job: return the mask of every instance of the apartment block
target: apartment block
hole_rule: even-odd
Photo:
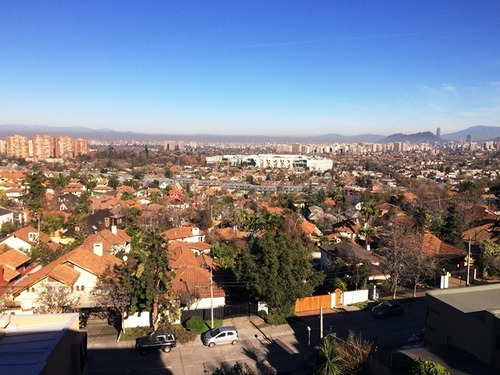
[[[24,158],[29,158],[29,146],[28,137],[19,135],[15,135],[7,138],[7,155],[11,157]]]

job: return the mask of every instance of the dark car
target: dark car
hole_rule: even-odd
[[[146,354],[149,350],[154,349],[160,349],[166,353],[170,352],[172,348],[176,346],[176,338],[174,332],[170,329],[165,330],[161,330],[155,331],[150,334],[146,336],[140,337],[136,339],[136,347],[142,354]]]
[[[402,315],[404,311],[403,307],[400,303],[394,302],[384,301],[372,308],[371,312],[375,317],[380,319],[384,319],[388,317]]]

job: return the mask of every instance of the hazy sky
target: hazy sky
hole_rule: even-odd
[[[152,133],[189,134],[201,133],[222,134],[317,135],[332,133],[348,135],[366,133],[387,134],[441,129],[444,134],[478,124],[500,126],[500,0],[405,1],[292,0],[112,1],[42,1],[2,0],[0,4],[0,124],[34,124],[58,126],[81,126]]]

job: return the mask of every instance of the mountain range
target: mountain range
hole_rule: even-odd
[[[79,126],[60,127],[37,125],[19,125],[5,124],[0,126],[0,139],[16,134],[32,137],[38,134],[44,134],[53,136],[66,135],[76,138],[113,142],[120,141],[130,141],[145,142],[171,140],[179,140],[203,142],[220,142],[259,143],[268,142],[289,143],[298,142],[321,143],[348,143],[367,142],[386,143],[391,142],[432,143],[438,140],[436,135],[428,131],[411,134],[405,134],[399,133],[388,136],[373,134],[364,134],[349,136],[333,133],[317,136],[304,137],[255,135],[251,136],[200,134],[183,135],[165,134],[146,134],[127,131],[118,131],[110,129],[95,129]],[[500,127],[477,125],[454,133],[444,134],[440,137],[444,141],[465,141],[469,134],[474,141],[500,140]]]

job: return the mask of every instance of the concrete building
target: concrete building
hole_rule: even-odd
[[[41,315],[0,315],[0,374],[21,374],[32,375],[68,374],[77,375],[89,373],[87,346],[87,333],[79,330],[79,319],[78,314],[45,314]]]
[[[500,283],[491,285],[473,286],[466,288],[460,288],[429,291],[426,297],[426,306],[427,312],[425,336],[428,345],[450,345],[468,352],[485,364],[492,366],[500,370]]]
[[[60,136],[55,138],[55,155],[53,155],[57,158],[61,158],[65,159],[74,157],[74,146],[72,138],[68,136]]]
[[[19,135],[15,135],[7,138],[7,155],[11,157],[25,158],[29,158],[29,146],[28,137]]]
[[[52,137],[47,135],[37,135],[33,137],[33,150],[32,157],[37,158],[47,159],[53,157],[54,153],[54,142]]]

